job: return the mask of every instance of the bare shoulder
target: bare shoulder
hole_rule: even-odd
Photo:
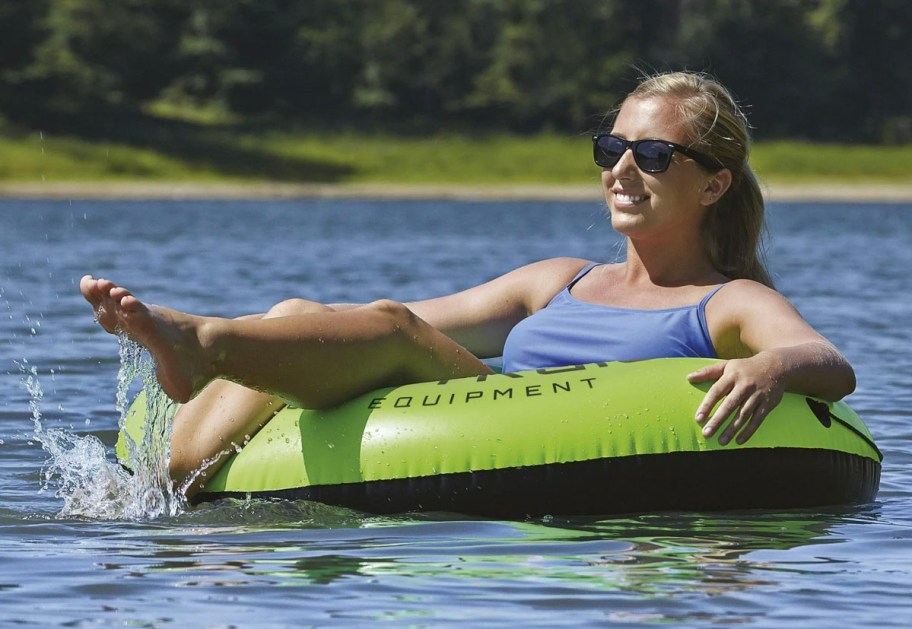
[[[774,289],[758,282],[747,279],[738,279],[727,282],[710,302],[715,310],[737,313],[748,313],[762,311],[768,309],[778,309],[785,308],[793,311],[795,309],[784,296]]]
[[[568,276],[571,280],[583,267],[594,262],[584,259],[568,257],[560,257],[546,259],[531,263],[516,270],[520,272],[541,273],[552,275]]]
[[[523,266],[508,274],[513,280],[522,285],[530,311],[534,311],[543,307],[586,266],[593,263],[588,260],[576,258],[563,257],[542,260]]]
[[[779,292],[755,281],[741,279],[728,282],[707,304],[706,313],[711,336],[720,356],[736,356],[755,353],[763,349],[817,340],[822,338],[803,318],[796,308]]]
[[[527,264],[484,283],[450,295],[409,303],[410,310],[439,329],[450,329],[454,319],[480,321],[499,320],[510,321],[512,325],[546,305],[590,261],[574,258],[553,258]]]

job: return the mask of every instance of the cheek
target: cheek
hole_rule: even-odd
[[[707,196],[706,186],[704,181],[697,181],[694,185],[690,186],[688,191],[691,199],[696,203],[703,206]]]
[[[656,194],[660,195],[671,201],[684,205],[690,205],[698,202],[702,195],[703,189],[703,184],[702,180],[690,177],[670,176],[655,180],[652,186]]]

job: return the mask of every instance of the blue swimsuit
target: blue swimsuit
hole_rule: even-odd
[[[588,265],[542,309],[517,324],[508,335],[503,352],[503,370],[507,372],[609,361],[628,361],[667,357],[717,357],[709,334],[705,316],[705,304],[723,285],[717,286],[697,304],[658,310],[625,308],[595,304],[578,300],[570,294],[570,289],[597,264]]]

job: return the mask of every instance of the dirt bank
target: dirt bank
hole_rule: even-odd
[[[270,199],[317,198],[489,199],[494,200],[601,200],[601,192],[597,182],[590,185],[467,185],[451,184],[429,185],[377,184],[296,184],[269,182],[251,183],[210,183],[150,182],[71,183],[44,182],[40,183],[0,183],[0,198],[95,199]],[[912,184],[853,185],[847,184],[809,183],[805,184],[769,184],[764,187],[768,199],[774,201],[912,202]]]

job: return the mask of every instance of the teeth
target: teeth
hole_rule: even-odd
[[[622,193],[616,193],[616,199],[621,202],[626,203],[637,203],[643,201],[647,198],[645,195],[634,195]]]

